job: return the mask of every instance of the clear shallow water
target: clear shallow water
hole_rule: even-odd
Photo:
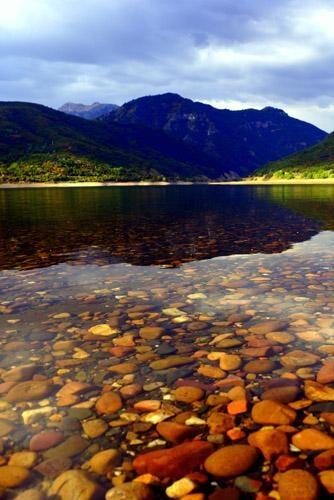
[[[167,372],[151,369],[150,362],[176,355],[190,357],[198,351],[223,350],[241,355],[244,364],[253,358],[241,350],[247,345],[247,328],[268,319],[288,322],[293,341],[268,355],[275,367],[268,373],[255,373],[253,379],[254,395],[267,379],[278,377],[287,370],[280,365],[279,356],[295,348],[315,353],[323,345],[332,346],[334,331],[334,188],[330,186],[281,187],[171,186],[155,187],[0,190],[0,317],[1,345],[0,370],[28,363],[36,363],[40,366],[39,375],[64,383],[73,380],[92,384],[92,390],[70,405],[59,405],[52,394],[48,400],[54,414],[67,415],[70,407],[80,402],[95,401],[105,384],[118,389],[130,383],[158,383],[173,388],[176,381],[183,378],[213,386],[216,379],[198,373],[198,364],[218,365],[204,357],[194,358],[194,364],[170,368]],[[43,417],[31,426],[23,426],[19,410],[14,417],[10,409],[0,410],[0,419],[15,419],[15,430],[5,438],[8,451],[26,449],[33,433],[58,425]],[[139,453],[155,438],[149,433],[138,436],[139,442],[132,444],[125,434],[130,429],[116,426],[91,442],[101,448],[123,446],[124,452]],[[137,347],[126,350],[119,356],[110,350],[114,337],[95,337],[87,331],[96,324],[111,324],[118,336],[132,335]],[[160,326],[166,333],[162,338],[148,341],[139,337],[139,329],[146,326]],[[158,387],[123,402],[127,411],[136,400],[163,398]],[[223,332],[238,342],[233,346],[219,349],[209,342]],[[125,376],[108,371],[110,367],[123,362],[135,364],[136,370]],[[72,456],[74,467],[81,466],[93,452]],[[72,340],[74,344],[64,350],[55,346],[56,342]],[[229,319],[234,314],[246,316],[236,323]],[[40,402],[27,402],[28,406],[39,407]],[[41,477],[36,473],[33,480],[39,485]],[[232,374],[246,377],[242,369]],[[306,331],[314,332],[305,338],[300,334]],[[18,405],[23,411],[26,407],[24,401]],[[269,478],[263,489],[271,488]],[[15,348],[10,343],[21,341]],[[65,437],[73,432],[65,429]]]

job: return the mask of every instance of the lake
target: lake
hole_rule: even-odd
[[[78,465],[92,469],[97,483],[106,488],[111,486],[105,474],[100,476],[96,462],[86,463],[103,449],[118,449],[120,457],[109,477],[130,479],[146,471],[163,478],[164,472],[135,460],[135,470],[124,465],[145,451],[164,450],[185,441],[205,448],[189,450],[197,469],[204,457],[222,444],[242,444],[263,425],[287,425],[321,431],[328,439],[334,420],[334,366],[326,377],[316,376],[324,361],[334,364],[334,186],[193,186],[0,189],[0,329],[1,333],[0,436],[5,455],[25,450],[30,484],[36,485]],[[209,494],[217,486],[238,488],[251,494],[272,491],[275,468],[261,469],[265,459],[256,457],[248,466],[226,476],[244,477],[244,473],[255,480],[252,492],[248,483],[221,478],[200,480],[198,490]],[[308,451],[314,451],[314,436],[298,438],[290,452],[283,438],[277,454],[290,454],[297,461],[300,448],[307,453],[302,460],[312,462]],[[182,477],[188,472],[186,449],[180,460],[173,458]],[[265,456],[277,453],[257,446]],[[157,498],[163,498],[160,485],[156,485]],[[171,464],[170,476],[180,477]],[[22,465],[24,458],[17,457],[15,464]],[[216,476],[208,464],[206,471]]]

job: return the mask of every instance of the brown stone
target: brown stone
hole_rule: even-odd
[[[9,390],[6,396],[6,400],[10,402],[28,402],[42,399],[48,396],[52,392],[53,388],[52,382],[47,380],[43,381],[33,381],[23,382],[19,383]]]
[[[64,436],[60,433],[55,431],[46,431],[35,435],[31,439],[29,445],[30,450],[35,451],[43,451],[55,446],[64,440]]]
[[[280,361],[282,365],[290,369],[309,366],[313,365],[319,361],[320,357],[309,352],[300,350],[294,350],[289,352],[285,355],[280,358]]]
[[[115,413],[122,408],[122,402],[120,397],[118,393],[114,392],[106,392],[98,399],[95,406],[98,413],[103,415],[107,415]]]
[[[146,340],[155,340],[161,337],[165,332],[164,328],[149,326],[147,326],[140,329],[139,332],[140,337]]]
[[[85,472],[78,470],[68,470],[55,479],[48,491],[48,496],[56,498],[60,500],[67,500],[71,499],[82,500],[99,500],[104,498],[104,493],[103,489],[88,476]]]
[[[278,455],[283,454],[288,452],[288,440],[286,435],[282,432],[278,430],[274,429],[263,429],[259,431],[251,434],[250,434],[248,438],[248,442],[250,445],[260,449],[266,460],[270,460],[274,457]]]
[[[318,500],[318,484],[315,478],[310,472],[299,469],[292,469],[279,475],[278,490],[281,500]]]
[[[295,421],[296,417],[296,412],[292,409],[276,401],[264,400],[255,404],[252,409],[252,417],[255,422],[260,424],[271,425],[287,425],[291,424]]]
[[[180,443],[187,439],[190,439],[200,432],[196,427],[192,427],[174,422],[168,422],[161,422],[157,424],[156,430],[165,440],[174,444]]]
[[[233,445],[221,448],[209,456],[205,461],[204,466],[206,471],[215,476],[227,478],[240,475],[246,472],[255,465],[258,455],[256,448],[246,445]]]
[[[327,450],[317,455],[314,459],[314,464],[317,469],[322,470],[326,469],[330,469],[334,467],[334,448]]]
[[[174,392],[174,394],[175,400],[180,402],[187,403],[192,403],[199,400],[204,396],[204,392],[201,388],[192,386],[182,386],[177,388]]]
[[[264,373],[268,373],[272,372],[275,368],[275,364],[274,362],[267,359],[258,359],[248,362],[243,368],[243,370],[247,373],[252,373],[257,374]]]
[[[320,383],[309,380],[305,380],[305,396],[312,401],[320,402],[323,401],[334,401],[334,388],[320,384]]]
[[[249,329],[250,332],[256,334],[264,335],[273,332],[284,330],[288,327],[288,323],[284,321],[276,320],[266,320],[268,321],[263,321],[252,326]]]
[[[334,382],[334,361],[327,361],[321,368],[318,373],[317,376],[317,382],[321,384],[328,384]]]
[[[150,473],[162,479],[165,478],[177,479],[186,475],[199,467],[212,452],[213,448],[210,443],[203,441],[192,441],[167,449],[154,451],[137,456],[132,464],[138,474]]]
[[[328,435],[316,429],[305,429],[292,436],[292,444],[301,450],[324,450],[334,448],[334,439]]]
[[[0,487],[7,488],[14,488],[21,485],[23,483],[29,478],[30,474],[26,468],[17,466],[12,466],[9,465],[5,466],[0,466]]]

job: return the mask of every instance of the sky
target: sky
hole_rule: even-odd
[[[291,115],[315,124],[328,132],[334,129],[334,0],[0,0],[0,100],[13,100],[37,102],[56,108],[68,101],[87,103],[98,101],[119,104],[141,96],[172,92],[222,108],[239,109],[272,106],[282,108]]]

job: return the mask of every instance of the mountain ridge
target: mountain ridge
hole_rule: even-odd
[[[224,164],[226,170],[236,171],[240,175],[246,175],[260,166],[319,142],[327,135],[324,131],[306,122],[290,117],[285,111],[268,106],[260,110],[253,109],[239,110],[218,109],[208,104],[193,101],[174,93],[140,97],[129,101],[107,115],[99,119],[103,121],[129,124],[144,125],[153,129],[159,129],[176,138],[204,152]]]
[[[253,164],[258,164],[258,157],[249,165],[252,150],[264,149],[268,152],[267,135],[273,135],[276,148],[283,151],[302,147],[326,134],[312,125],[291,118],[282,111],[271,108],[265,110],[223,111],[202,103],[196,103],[172,93],[153,97],[149,96],[132,101],[103,117],[95,120],[89,120],[61,112],[39,104],[19,102],[0,102],[0,173],[2,181],[33,181],[97,180],[108,181],[140,180],[199,181],[237,179],[248,174]],[[297,137],[290,139],[291,123],[298,129]],[[139,104],[139,117],[137,107],[133,108],[133,103]],[[288,130],[282,129],[282,119]]]
[[[95,102],[89,105],[87,105],[80,103],[66,102],[57,110],[65,113],[83,118],[92,120],[98,118],[103,115],[107,114],[117,109],[119,105],[109,103],[105,103]]]
[[[334,133],[330,133],[327,137],[317,144],[300,152],[290,155],[275,162],[272,162],[255,171],[253,175],[266,178],[291,179],[298,177],[305,178],[329,178],[334,177]]]

